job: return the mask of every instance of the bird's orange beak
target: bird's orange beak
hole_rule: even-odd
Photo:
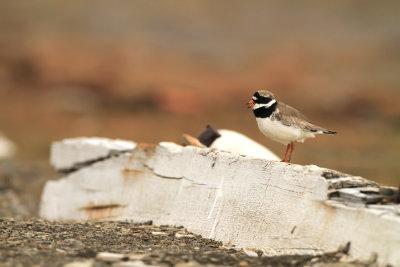
[[[255,104],[256,103],[252,100],[247,103],[248,107],[248,108],[252,108]]]

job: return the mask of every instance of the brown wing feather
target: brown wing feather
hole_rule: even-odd
[[[279,112],[276,113],[275,117],[282,122],[282,124],[289,126],[291,126],[310,131],[314,132],[318,132],[319,131],[324,132],[329,131],[323,128],[312,124],[301,112],[294,108],[281,102],[278,102],[277,109],[278,107]]]

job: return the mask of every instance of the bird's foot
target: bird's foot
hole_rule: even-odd
[[[287,160],[288,153],[293,143],[292,142],[288,144],[287,147],[284,157],[281,161],[282,162],[289,162],[290,160],[291,154],[289,155],[289,159]]]

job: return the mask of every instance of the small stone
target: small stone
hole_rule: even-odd
[[[235,247],[234,245],[227,244],[225,245],[220,246],[220,249],[222,249],[226,250],[227,253],[235,253],[241,250],[241,249]]]
[[[145,228],[143,227],[132,227],[131,230],[132,231],[134,232],[145,231]]]
[[[21,242],[23,241],[7,241],[7,244],[11,246],[17,246],[23,243]]]
[[[121,227],[120,230],[120,232],[127,232],[128,230],[129,229],[125,227]]]
[[[239,266],[244,267],[248,266],[249,264],[245,261],[241,261],[240,263],[239,261]]]
[[[182,262],[175,265],[175,267],[192,267],[205,266],[203,265],[202,265],[195,261],[190,261],[188,262]]]
[[[217,263],[221,260],[218,258],[214,257],[210,257],[209,260],[210,261],[213,263]]]
[[[66,253],[66,251],[62,249],[56,248],[56,250],[57,252],[62,254]]]
[[[263,254],[264,254],[262,250],[257,250],[255,251],[259,257],[263,256]]]
[[[142,260],[150,254],[132,254],[128,256],[129,260],[136,261],[140,261]]]
[[[232,254],[237,252],[238,250],[235,248],[231,248],[227,250],[227,253]]]
[[[249,249],[245,249],[244,252],[247,256],[252,257],[258,257],[259,255],[258,256],[257,252],[254,251]]]
[[[64,267],[92,267],[93,265],[93,260],[88,260],[84,261],[78,261],[69,263],[64,265]]]
[[[41,249],[53,248],[53,243],[50,241],[40,241],[42,242],[38,242],[38,248]]]
[[[105,252],[101,252],[96,255],[96,259],[107,262],[115,262],[120,261],[128,258],[127,257],[127,256],[123,254],[115,253]]]
[[[135,261],[129,261],[119,262],[112,265],[114,267],[133,267],[148,266],[142,261],[139,260]]]
[[[196,236],[189,234],[183,234],[178,232],[176,233],[175,234],[175,238],[192,238]]]
[[[151,232],[153,236],[165,236],[169,234],[165,232],[161,232],[156,231],[152,232]]]

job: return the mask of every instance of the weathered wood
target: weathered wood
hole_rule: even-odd
[[[54,142],[51,147],[50,160],[51,165],[58,171],[66,171],[64,172],[72,171],[91,164],[96,161],[102,160],[111,156],[124,152],[133,150],[137,144],[133,142],[122,140],[113,140],[105,138],[73,138],[71,139],[65,139],[59,142]]]
[[[303,166],[259,159],[209,148],[184,147],[171,143],[161,143],[157,146],[149,145],[139,145],[132,151],[113,156],[71,173],[66,177],[57,181],[50,181],[46,184],[41,201],[40,212],[41,217],[51,220],[81,220],[104,219],[142,221],[152,220],[157,224],[183,225],[189,230],[195,233],[246,248],[258,248],[268,255],[287,254],[316,254],[326,250],[333,250],[351,241],[350,255],[362,259],[368,259],[374,252],[378,253],[378,263],[400,265],[400,219],[398,205],[369,205],[363,200],[364,195],[358,187],[379,192],[379,185],[360,177],[355,177],[315,166]],[[342,197],[343,193],[357,200],[358,205]]]

